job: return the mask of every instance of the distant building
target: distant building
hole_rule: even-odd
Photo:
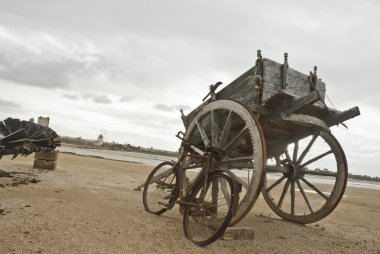
[[[49,125],[49,119],[50,121],[49,117],[45,117],[39,116],[38,119],[37,124],[41,125],[45,127],[48,127]]]
[[[104,142],[103,138],[104,140],[104,138],[102,134],[100,134],[98,138],[95,142],[96,147],[97,146],[101,146]]]

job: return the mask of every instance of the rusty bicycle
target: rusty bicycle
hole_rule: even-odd
[[[232,218],[236,213],[238,202],[239,184],[231,177],[229,172],[221,167],[215,166],[220,156],[217,148],[211,145],[202,150],[202,149],[191,143],[183,137],[185,133],[179,132],[176,136],[182,140],[180,155],[176,163],[167,161],[162,163],[155,167],[146,180],[143,193],[143,203],[146,211],[159,215],[179,204],[181,213],[183,214],[183,226],[186,237],[198,246],[205,246],[211,244],[221,236],[230,223]],[[189,178],[191,175],[195,176],[190,182]],[[185,172],[189,172],[186,176]]]

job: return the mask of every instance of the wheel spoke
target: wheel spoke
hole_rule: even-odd
[[[329,151],[322,154],[308,161],[300,166],[301,168],[306,166],[324,157],[329,154],[333,153],[332,149],[331,151],[330,149]]]
[[[288,189],[289,188],[290,180],[288,179],[285,184],[283,190],[282,194],[281,195],[280,199],[277,206],[280,208],[281,208],[282,204]]]
[[[244,132],[244,131],[248,129],[246,125],[230,142],[225,146],[223,150],[226,151],[231,147],[231,145],[235,143],[240,137]]]
[[[266,167],[266,172],[269,173],[278,173],[276,172],[283,173],[288,173],[288,169],[286,167],[279,165],[271,165]]]
[[[321,196],[327,200],[328,198],[325,194],[321,192],[318,188],[305,179],[306,178],[300,177],[300,179],[304,182],[311,188],[315,191]]]
[[[249,189],[249,185],[243,180],[231,171],[230,172],[234,177],[234,179],[240,183],[240,185],[241,183],[243,187],[248,190]]]
[[[231,196],[229,192],[228,193],[227,185],[225,181],[220,181],[221,189],[223,193],[225,199],[228,205],[229,207],[231,203]]]
[[[303,160],[306,155],[309,151],[311,147],[315,141],[318,137],[320,135],[314,135],[313,137],[305,149],[301,154],[296,163],[298,166],[301,162],[302,163]]]
[[[307,205],[311,213],[313,213],[313,210],[311,205],[308,199],[306,194],[303,189],[299,181],[299,179],[296,180],[297,184],[297,185]]]
[[[291,215],[294,215],[295,213],[295,181],[293,180],[291,180]]]
[[[150,183],[154,183],[158,181],[159,180],[160,180],[164,177],[165,177],[169,176],[172,172],[172,168],[169,169],[163,172],[158,175],[153,177],[150,181]]]
[[[218,179],[213,179],[211,183],[212,184],[211,191],[211,202],[213,206],[217,207],[218,205],[218,200],[219,184]]]
[[[294,144],[293,155],[293,162],[296,162],[297,161],[298,149],[298,142],[297,140]]]
[[[217,118],[215,110],[212,110],[211,113],[211,120],[212,124],[211,133],[211,138],[212,146],[216,147],[218,143],[218,130],[219,132],[218,123]]]
[[[199,122],[197,120],[196,124],[200,134],[203,142],[205,146],[206,147],[210,145],[210,142],[205,132],[205,131]]]
[[[285,179],[286,179],[286,176],[283,176],[280,178],[274,183],[269,187],[264,190],[268,192],[268,193],[275,187],[279,184]]]
[[[225,124],[219,141],[218,148],[220,148],[224,147],[227,141],[228,136],[230,131],[232,116],[231,118],[232,112],[231,110],[229,113]]]
[[[291,162],[291,158],[289,154],[288,150],[285,151],[286,158],[288,162]]]

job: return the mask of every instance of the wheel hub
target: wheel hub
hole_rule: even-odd
[[[293,163],[290,163],[284,166],[287,168],[288,172],[284,174],[286,176],[291,179],[298,179],[301,175],[302,177],[303,173],[301,169],[297,164]]]

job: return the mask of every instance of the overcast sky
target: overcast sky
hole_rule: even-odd
[[[307,74],[316,64],[319,68],[317,72],[327,85],[327,93],[337,109],[343,110],[356,106],[360,106],[361,116],[346,122],[350,129],[335,126],[332,130],[344,147],[349,163],[349,170],[353,173],[380,176],[379,162],[380,150],[380,85],[378,76],[380,57],[380,1],[238,1],[128,1],[124,0],[112,1],[79,0],[53,1],[0,0],[0,119],[11,117],[25,119],[41,116],[50,116],[52,128],[61,135],[94,139],[99,135],[102,129],[107,131],[106,140],[172,150],[178,149],[179,143],[173,135],[179,130],[183,130],[179,108],[183,108],[186,113],[200,104],[210,84],[220,80],[227,84],[254,65],[257,49],[261,49],[264,57],[283,62],[283,52],[288,52],[290,67]]]

